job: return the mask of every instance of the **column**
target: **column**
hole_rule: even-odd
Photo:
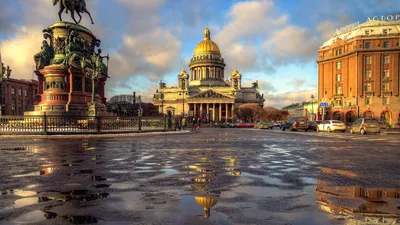
[[[209,103],[206,103],[206,108],[207,112],[206,113],[208,114],[207,121],[208,123],[210,120],[209,107]]]
[[[225,120],[227,123],[228,119],[228,103],[225,104],[226,110],[225,115],[226,113],[225,117]]]
[[[218,104],[219,106],[219,116],[218,120],[221,121],[222,121],[222,104]]]
[[[215,121],[216,113],[215,115],[216,111],[215,109],[216,105],[215,102],[214,104],[213,102],[213,107],[212,120]]]
[[[196,109],[197,105],[196,103],[192,104],[194,105],[194,112],[193,117],[196,118],[197,116],[197,107]]]
[[[233,102],[231,105],[231,114],[232,122],[235,122],[233,121],[234,117],[234,108],[235,104]]]
[[[202,120],[203,119],[202,114],[203,116],[203,109],[202,111],[203,106],[203,102],[202,104],[201,102],[199,110],[200,114],[199,116]]]

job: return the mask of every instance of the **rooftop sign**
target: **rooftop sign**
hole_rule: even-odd
[[[369,17],[367,18],[367,22],[370,21],[396,21],[400,20],[400,14],[394,14],[394,15],[378,16]]]

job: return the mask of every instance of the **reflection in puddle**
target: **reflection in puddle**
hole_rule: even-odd
[[[38,210],[27,213],[21,216],[20,216],[14,220],[14,223],[20,224],[23,223],[37,223],[46,220],[46,217],[45,217],[43,212],[39,210]]]
[[[337,218],[348,219],[350,224],[356,224],[363,223],[360,221],[369,221],[369,224],[400,224],[399,206],[400,204],[400,188],[363,188],[359,186],[329,186],[331,184],[317,179],[317,184],[316,193],[317,203],[322,210]]]
[[[203,197],[197,196],[196,198],[195,196],[195,200],[204,210],[204,218],[209,218],[210,216],[210,212],[211,208],[215,206],[217,204],[217,200],[215,198],[211,197]]]
[[[17,189],[15,190],[8,190],[5,192],[0,193],[3,195],[8,195],[6,194],[13,195],[23,197],[29,197],[33,196],[37,194],[37,192],[33,191],[26,191]]]
[[[96,223],[98,222],[97,218],[90,216],[85,216],[65,215],[61,215],[53,212],[36,210],[23,215],[15,219],[13,222],[17,224],[26,223],[37,223],[42,222],[46,220],[57,219],[62,219],[74,224],[87,224]]]
[[[32,172],[24,174],[20,174],[12,176],[13,177],[17,178],[21,177],[25,177],[40,176],[49,174],[53,172],[54,172],[55,168],[53,167],[49,167],[47,168],[43,168],[42,170],[34,172]]]
[[[266,183],[276,185],[285,185],[280,179],[271,177],[266,175],[257,175],[244,172],[243,171],[242,176],[249,177],[251,177],[261,179]]]
[[[17,208],[25,207],[26,206],[35,204],[43,202],[51,201],[52,199],[45,197],[28,197],[30,198],[25,198],[16,200],[14,203],[14,207]]]

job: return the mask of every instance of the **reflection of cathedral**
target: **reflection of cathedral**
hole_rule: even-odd
[[[161,82],[158,90],[153,99],[153,103],[158,106],[161,112],[179,115],[183,114],[198,117],[208,121],[225,121],[232,120],[235,114],[235,110],[241,105],[247,103],[255,103],[262,106],[265,101],[258,88],[258,82],[254,82],[252,87],[242,87],[242,76],[235,67],[228,80],[224,78],[224,72],[225,64],[218,46],[211,39],[210,31],[207,27],[204,32],[204,39],[199,43],[195,49],[194,54],[189,63],[190,75],[183,68],[178,75],[178,87],[167,87],[165,83]]]
[[[397,208],[400,204],[400,188],[364,188],[357,186],[340,187],[338,186],[330,186],[330,184],[320,180],[318,180],[316,190],[317,202],[320,208],[324,211],[335,217],[346,218],[350,220],[345,224],[358,224],[362,225],[373,224],[400,224],[399,208]]]

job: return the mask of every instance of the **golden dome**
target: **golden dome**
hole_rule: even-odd
[[[204,38],[196,47],[194,53],[195,57],[196,55],[209,54],[216,54],[221,55],[220,50],[217,44],[211,40],[210,36],[210,32],[208,28],[209,27],[207,27],[204,32]]]
[[[203,197],[197,196],[196,198],[195,196],[195,200],[204,210],[204,218],[209,218],[210,216],[210,209],[217,204],[217,200],[215,198],[211,197]]]

